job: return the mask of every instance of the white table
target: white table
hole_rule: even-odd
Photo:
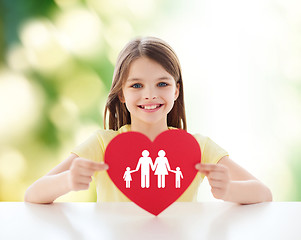
[[[18,202],[0,202],[0,239],[55,239],[73,240],[82,239],[113,239],[124,240],[171,239],[175,240],[180,239],[206,239],[213,240],[217,239],[226,240],[235,239],[240,240],[277,239],[286,240],[301,239],[301,202],[282,202],[264,203],[252,205],[239,205],[223,202],[197,203],[174,203],[157,217],[150,214],[132,203],[56,203],[48,205],[41,205]]]

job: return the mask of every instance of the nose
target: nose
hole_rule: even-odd
[[[155,99],[157,98],[157,94],[155,90],[156,89],[154,89],[150,87],[145,87],[144,92],[144,99],[149,100]]]

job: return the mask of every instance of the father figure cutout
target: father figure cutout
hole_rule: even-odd
[[[142,157],[140,157],[135,171],[138,171],[141,166],[141,187],[144,188],[149,188],[150,186],[150,166],[152,170],[154,166],[152,160],[149,156],[149,152],[146,150],[145,149],[142,153]]]

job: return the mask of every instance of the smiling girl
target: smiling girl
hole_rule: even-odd
[[[53,169],[46,175],[34,182],[27,190],[25,196],[25,201],[36,203],[51,203],[60,196],[69,192],[88,189],[94,174],[97,191],[97,201],[130,201],[127,197],[120,192],[110,179],[106,171],[109,166],[104,163],[104,153],[109,142],[120,133],[131,131],[136,131],[146,135],[149,139],[154,140],[161,132],[176,128],[187,130],[186,122],[181,69],[179,61],[175,53],[169,45],[160,39],[151,37],[136,39],[128,43],[119,55],[115,68],[112,85],[105,108],[104,121],[108,113],[109,130],[99,130],[94,133],[84,142],[73,150],[67,159]],[[209,138],[198,134],[194,135],[200,146],[202,155],[202,163],[196,165],[196,169],[200,172],[183,194],[177,201],[196,201],[198,188],[203,179],[203,175],[207,176],[213,196],[218,199],[245,204],[272,201],[271,191],[261,182],[229,158],[229,154]]]

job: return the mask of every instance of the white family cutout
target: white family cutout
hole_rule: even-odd
[[[168,175],[168,171],[171,172],[175,173],[175,186],[176,188],[180,188],[180,182],[182,177],[183,180],[183,175],[181,171],[180,172],[180,167],[177,167],[176,170],[171,170],[168,160],[165,156],[166,154],[164,150],[160,150],[154,164],[152,160],[149,156],[149,152],[147,150],[143,150],[145,151],[142,151],[142,157],[140,157],[137,165],[135,170],[130,170],[130,167],[127,167],[125,172],[123,178],[126,183],[126,188],[130,188],[130,183],[132,180],[131,173],[137,172],[140,168],[141,176],[141,188],[149,188],[150,186],[150,169],[156,172],[153,174],[157,175],[158,181],[157,180],[158,186],[156,187],[161,188],[165,188],[165,176]]]

